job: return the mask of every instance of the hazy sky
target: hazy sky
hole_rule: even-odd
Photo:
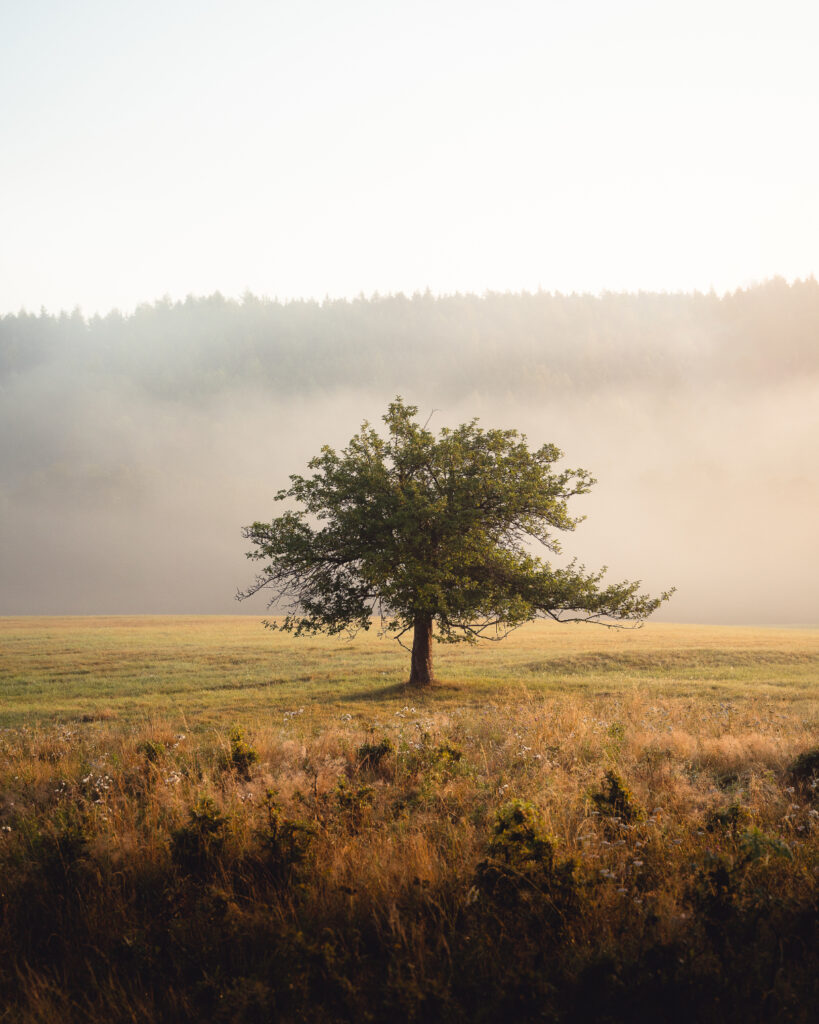
[[[819,272],[819,60],[819,7],[814,0],[685,0],[504,1],[276,0],[128,0],[0,0],[0,311],[131,308],[140,301],[212,292],[321,297],[392,291],[544,288],[557,290],[732,288],[779,273],[788,278]]]

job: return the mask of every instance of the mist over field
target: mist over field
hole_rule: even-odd
[[[262,599],[236,604],[233,594],[253,576],[240,527],[276,513],[272,495],[326,443],[341,448],[366,418],[375,424],[397,393],[418,406],[433,430],[478,416],[484,427],[514,427],[527,434],[532,446],[554,441],[565,453],[564,465],[592,470],[599,484],[572,507],[589,519],[564,539],[564,550],[592,568],[609,565],[611,579],[640,578],[651,593],[676,585],[678,592],[656,617],[674,621],[729,623],[816,623],[819,619],[816,514],[819,503],[819,284],[813,279],[789,285],[778,279],[731,295],[677,294],[393,296],[368,300],[278,303],[247,296],[239,303],[216,296],[142,306],[131,316],[11,315],[0,318],[0,614],[257,612],[265,607]]]

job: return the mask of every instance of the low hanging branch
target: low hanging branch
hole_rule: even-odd
[[[525,438],[512,430],[484,430],[474,421],[435,435],[416,422],[417,409],[396,398],[384,416],[387,438],[365,423],[340,454],[326,446],[309,464],[312,476],[291,475],[291,486],[275,495],[277,501],[293,501],[299,509],[286,511],[269,523],[256,522],[242,533],[254,546],[247,556],[263,564],[252,585],[236,596],[241,600],[263,590],[270,593],[269,607],[282,606],[288,611],[282,623],[265,624],[297,635],[368,630],[376,609],[380,612],[383,631],[401,639],[412,630],[410,684],[423,685],[433,681],[431,644],[434,630],[440,642],[499,640],[523,623],[543,615],[559,621],[592,621],[612,625],[640,625],[674,590],[655,598],[639,593],[639,581],[600,587],[604,572],[590,573],[573,563],[559,570],[526,550],[535,542],[553,554],[561,551],[555,532],[572,531],[581,519],[568,515],[568,499],[586,493],[595,482],[586,470],[552,470],[563,454],[552,444],[530,452]]]

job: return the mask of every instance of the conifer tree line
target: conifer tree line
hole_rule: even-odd
[[[226,389],[254,385],[275,394],[307,393],[347,386],[423,392],[432,378],[452,395],[489,391],[525,396],[552,392],[584,394],[651,383],[657,387],[696,386],[715,381],[748,389],[818,373],[819,284],[813,277],[790,284],[779,278],[722,296],[712,293],[622,293],[561,295],[545,292],[361,297],[355,300],[277,301],[246,294],[240,301],[218,295],[140,305],[133,313],[86,317],[79,312],[55,314],[22,312],[0,316],[0,383],[9,388],[23,376],[66,366],[95,378],[123,382],[154,397],[196,402]]]

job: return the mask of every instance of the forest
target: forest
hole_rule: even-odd
[[[247,294],[239,301],[218,294],[141,305],[131,314],[84,317],[79,310],[57,314],[21,312],[0,317],[0,373],[4,388],[19,386],[23,376],[53,368],[82,374],[89,383],[119,386],[126,382],[153,397],[191,403],[227,389],[260,384],[273,395],[352,387],[428,389],[430,380],[437,381],[436,393],[454,396],[506,388],[530,398],[568,390],[582,395],[650,382],[657,387],[697,387],[716,381],[742,388],[819,373],[815,328],[819,318],[819,283],[813,278],[790,284],[779,278],[731,293],[620,293],[565,295],[545,292],[434,296],[430,293],[338,300],[281,302]]]

